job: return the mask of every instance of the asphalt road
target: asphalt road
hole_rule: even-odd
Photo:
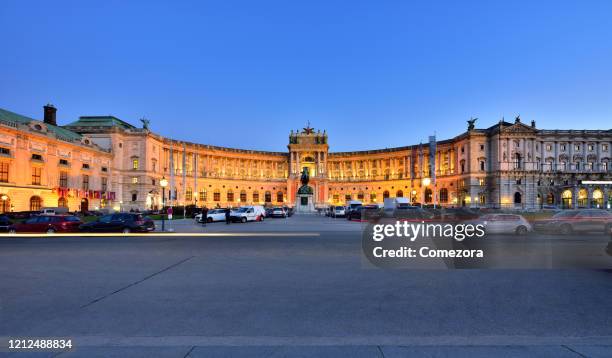
[[[0,339],[31,337],[71,337],[76,348],[69,352],[34,353],[43,356],[118,356],[210,357],[221,356],[354,356],[360,357],[443,356],[497,356],[608,357],[612,355],[612,269],[478,269],[384,270],[371,266],[361,252],[361,224],[318,217],[295,217],[262,223],[209,225],[205,230],[185,221],[185,227],[210,232],[242,232],[236,237],[110,238],[0,238]],[[580,243],[588,243],[588,254],[605,263],[608,258],[602,251],[608,238],[595,235],[591,236],[528,238],[538,245],[581,247]],[[284,233],[288,236],[248,237],[251,231]],[[8,352],[0,347],[0,355],[28,356],[20,352]],[[291,232],[314,233],[306,237],[289,236]]]

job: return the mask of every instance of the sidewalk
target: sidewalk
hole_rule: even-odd
[[[188,357],[205,357],[209,358],[220,357],[351,357],[359,358],[366,357],[396,358],[403,357],[468,357],[472,358],[509,357],[545,357],[566,358],[587,357],[598,358],[609,357],[612,353],[612,346],[587,345],[513,346],[385,346],[313,346],[309,345],[301,346],[162,346],[147,347],[128,346],[100,347],[82,347],[63,353],[37,353],[43,357],[152,357],[173,357],[177,358]],[[16,352],[14,356],[19,357],[20,352]]]

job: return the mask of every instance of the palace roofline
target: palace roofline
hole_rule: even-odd
[[[0,108],[0,124],[4,125],[17,130],[26,131],[35,135],[39,135],[49,137],[84,148],[109,154],[109,152],[93,143],[86,144],[82,141],[87,138],[87,137],[66,128],[48,123],[19,114],[5,109]],[[36,128],[38,124],[40,127]]]
[[[71,130],[88,128],[93,129],[115,128],[133,133],[150,134],[167,143],[169,142],[178,145],[185,145],[197,148],[248,154],[256,154],[280,156],[286,157],[288,152],[254,150],[219,146],[197,143],[169,138],[152,132],[148,129],[142,128],[138,128],[116,117],[110,115],[108,116],[82,116],[78,118],[80,119],[65,126]],[[518,117],[513,123],[502,120],[487,128],[472,128],[452,138],[437,141],[438,146],[449,144],[467,137],[471,135],[491,135],[505,131],[513,127],[518,128],[522,131],[543,135],[574,135],[578,134],[587,135],[599,135],[612,133],[612,129],[606,130],[563,130],[559,129],[551,130],[539,129],[535,128],[535,122],[530,126],[522,123]],[[371,154],[390,153],[404,151],[418,150],[421,145],[425,151],[428,147],[428,142],[425,143],[396,147],[366,150],[333,152],[329,152],[329,156],[367,155]],[[293,136],[301,133],[292,132]],[[323,135],[328,136],[324,131]]]

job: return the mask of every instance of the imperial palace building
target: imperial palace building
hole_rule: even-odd
[[[525,125],[518,116],[513,122],[500,121],[485,128],[478,128],[470,120],[466,131],[453,138],[392,148],[347,152],[330,152],[328,133],[308,127],[289,133],[287,151],[275,152],[221,147],[170,139],[150,131],[145,120],[141,128],[112,116],[84,116],[69,124],[58,126],[55,107],[48,105],[43,108],[43,120],[38,120],[0,109],[0,212],[38,210],[43,207],[67,207],[70,211],[108,209],[112,210],[153,209],[162,207],[162,177],[170,182],[165,190],[166,204],[223,207],[253,204],[294,206],[301,173],[305,167],[309,171],[315,206],[341,205],[350,200],[360,200],[365,203],[382,203],[386,197],[408,197],[412,202],[438,205],[519,209],[537,209],[548,204],[564,208],[594,207],[611,208],[612,194],[610,158],[612,154],[612,130],[554,130],[538,129],[534,120]]]

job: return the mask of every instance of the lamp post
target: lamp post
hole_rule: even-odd
[[[422,193],[423,191],[421,207],[423,207],[425,201],[425,197],[427,186],[429,186],[431,182],[430,178],[426,178],[428,177],[422,179]]]
[[[161,216],[162,222],[162,231],[165,231],[165,189],[168,184],[167,178],[166,180],[165,177],[161,177],[163,178],[160,181],[160,185],[162,188],[162,218]]]

